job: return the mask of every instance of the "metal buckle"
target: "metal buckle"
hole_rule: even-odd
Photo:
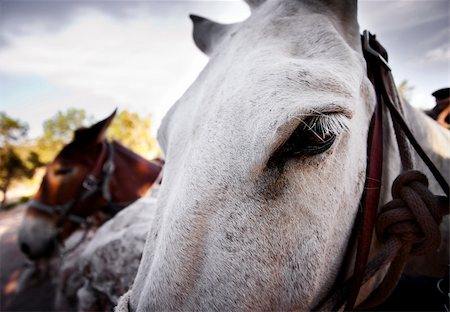
[[[112,173],[115,169],[114,162],[112,161],[106,161],[103,166],[103,172],[107,173],[108,174]]]
[[[363,32],[363,49],[369,53],[374,56],[384,65],[387,70],[391,71],[390,67],[387,61],[380,53],[373,49],[370,45],[370,35],[369,31],[365,30]]]
[[[86,178],[83,182],[82,185],[85,189],[91,191],[97,188],[98,181],[97,181],[96,177],[90,174]]]
[[[450,292],[446,294],[443,289],[442,290],[441,284],[444,280],[444,278],[441,278],[437,283],[436,287],[437,287],[438,290],[442,295],[447,296],[450,298]]]

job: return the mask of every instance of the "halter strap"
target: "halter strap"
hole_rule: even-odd
[[[83,217],[78,216],[74,214],[70,214],[64,213],[66,211],[70,209],[73,203],[73,201],[68,202],[63,205],[59,205],[51,206],[39,201],[35,200],[31,200],[27,203],[29,207],[34,209],[48,214],[51,215],[55,214],[55,212],[61,215],[65,215],[67,219],[71,221],[72,222],[82,225],[83,224],[87,224],[89,223],[87,219]]]

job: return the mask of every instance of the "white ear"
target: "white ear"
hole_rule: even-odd
[[[252,10],[256,8],[262,4],[260,3],[266,2],[266,0],[244,0],[248,5],[250,8],[250,10]]]
[[[354,22],[356,20],[357,16],[357,0],[321,0],[319,1],[315,0],[318,2],[322,2],[329,7],[335,12],[337,16],[339,16],[345,21],[350,21]]]
[[[322,1],[326,5],[328,6],[338,19],[343,28],[342,31],[347,42],[354,48],[359,51],[360,49],[360,37],[358,20],[357,15],[357,4],[358,0],[323,0],[317,1],[318,2]]]
[[[190,14],[190,18],[193,23],[193,38],[196,45],[201,51],[207,55],[210,55],[214,49],[218,44],[225,36],[233,24],[221,24],[207,19],[202,17]]]
[[[266,1],[264,0],[244,0],[252,10],[257,7],[262,3]]]

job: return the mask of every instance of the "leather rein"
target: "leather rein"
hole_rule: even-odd
[[[86,176],[81,185],[81,189],[76,197],[60,205],[50,205],[38,200],[33,199],[28,202],[29,208],[57,217],[57,228],[61,231],[63,222],[68,221],[79,225],[84,228],[85,232],[79,242],[75,244],[75,248],[71,248],[70,251],[79,246],[86,237],[88,230],[95,224],[87,217],[79,215],[72,212],[73,208],[98,193],[100,193],[103,199],[107,202],[106,206],[101,209],[112,216],[116,214],[120,209],[130,203],[116,203],[112,202],[112,198],[109,186],[111,178],[115,170],[114,159],[114,147],[109,141],[103,141],[101,151],[97,159],[93,170]],[[63,239],[59,238],[61,244]]]
[[[449,186],[445,179],[414,137],[403,117],[402,105],[387,60],[387,53],[375,37],[366,30],[361,37],[364,57],[367,63],[367,74],[375,89],[377,98],[376,106],[370,125],[368,137],[368,162],[365,185],[354,230],[356,235],[356,257],[352,277],[334,288],[331,292],[314,310],[339,310],[345,305],[345,310],[366,309],[376,306],[386,300],[396,286],[405,265],[410,255],[420,255],[438,248],[440,241],[439,225],[445,215],[449,214]],[[399,150],[403,170],[393,183],[392,191],[393,199],[379,210],[382,174],[383,146],[383,107],[391,117]],[[412,146],[431,172],[447,196],[436,196],[428,190],[428,181],[424,174],[413,169],[413,160],[410,146]],[[388,266],[387,273],[382,281],[364,302],[355,307],[356,300],[362,285]],[[379,253],[372,259],[368,261],[374,230],[378,239],[383,244]]]

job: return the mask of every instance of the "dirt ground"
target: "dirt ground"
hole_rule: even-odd
[[[26,263],[26,259],[19,249],[17,242],[17,230],[20,225],[26,207],[23,205],[8,211],[0,211],[0,307],[0,311],[53,311],[54,289],[49,279],[47,278],[33,285],[28,286],[21,291],[17,292],[19,284],[19,279]]]

